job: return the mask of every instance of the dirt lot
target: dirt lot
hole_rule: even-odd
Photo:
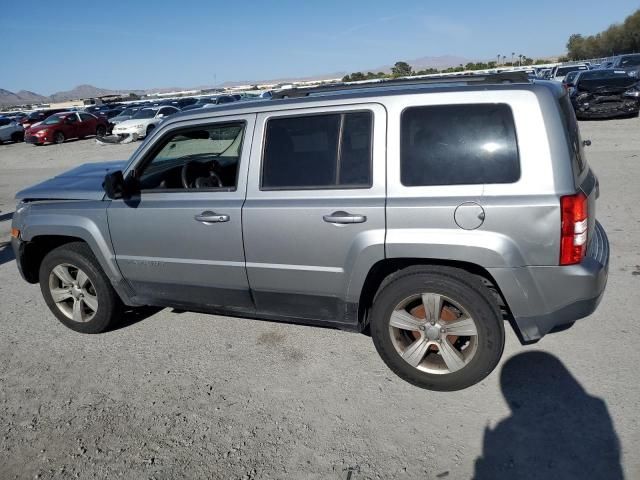
[[[163,310],[98,337],[77,334],[60,325],[46,309],[38,287],[21,281],[10,251],[0,247],[0,478],[296,478],[338,479],[393,478],[510,479],[521,478],[617,478],[621,464],[627,479],[640,479],[640,393],[639,370],[640,250],[640,119],[582,123],[583,136],[593,141],[587,157],[602,182],[598,217],[608,231],[613,252],[608,291],[597,313],[566,331],[546,337],[538,345],[522,347],[509,329],[504,357],[497,370],[478,386],[456,393],[434,393],[417,389],[395,377],[379,359],[368,336],[331,330]],[[0,242],[8,240],[14,193],[20,188],[86,161],[127,158],[136,146],[97,146],[92,139],[36,148],[25,144],[0,146]]]

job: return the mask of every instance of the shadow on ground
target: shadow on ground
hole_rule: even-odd
[[[14,253],[10,243],[0,243],[0,265],[7,263],[15,259]]]
[[[624,478],[620,461],[620,444],[604,401],[596,397],[590,396],[557,358],[545,352],[527,352],[512,357],[503,366],[500,380],[503,394],[511,409],[512,414],[493,429],[485,429],[482,457],[476,460],[474,478],[478,480],[527,479],[600,479],[615,480]]]
[[[156,314],[164,308],[158,307],[144,306],[146,307],[129,308],[125,311],[122,317],[110,331],[114,331],[129,327]]]
[[[12,218],[14,212],[8,212],[10,213],[6,213],[0,214],[0,222],[13,219]]]

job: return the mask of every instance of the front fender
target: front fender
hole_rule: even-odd
[[[95,202],[52,202],[54,203],[38,205],[34,203],[29,210],[29,214],[21,217],[17,226],[20,230],[20,236],[23,241],[29,242],[40,236],[62,236],[79,238],[87,243],[96,257],[103,270],[113,284],[118,283],[123,279],[115,261],[115,257],[109,236],[106,212],[106,207],[101,201],[99,207],[95,206]]]

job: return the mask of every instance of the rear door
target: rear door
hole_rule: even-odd
[[[355,311],[359,292],[350,291],[350,281],[361,268],[365,270],[384,256],[385,206],[385,140],[386,112],[379,104],[361,104],[258,114],[256,123],[246,202],[243,211],[243,231],[249,281],[259,314],[339,323],[352,323],[356,321]]]
[[[80,130],[79,135],[84,136],[94,135],[96,133],[96,129],[97,123],[96,118],[92,115],[85,113],[79,113],[81,121],[79,127]]]

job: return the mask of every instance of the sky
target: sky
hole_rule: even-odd
[[[474,60],[492,60],[499,54],[519,53],[535,58],[562,54],[571,33],[594,34],[622,20],[639,7],[637,1],[613,0],[592,8],[570,2],[543,0],[530,1],[474,0],[441,1],[313,0],[232,1],[200,0],[109,1],[67,0],[61,2],[4,0],[0,13],[0,88],[15,91],[23,89],[47,95],[83,84],[112,89],[135,89],[202,86],[231,81],[300,77],[365,70],[426,56],[454,55]]]

